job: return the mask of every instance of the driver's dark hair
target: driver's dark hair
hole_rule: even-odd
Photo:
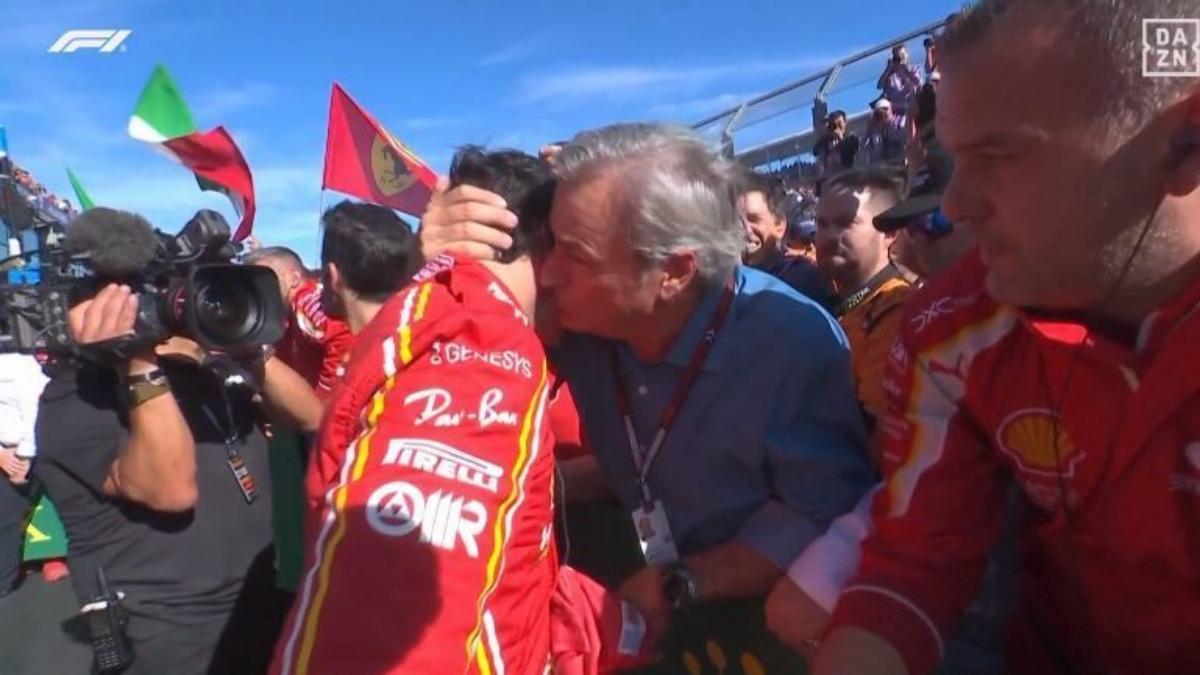
[[[469,185],[493,192],[505,199],[509,209],[518,216],[517,227],[512,231],[513,245],[497,257],[498,262],[509,263],[525,255],[539,255],[547,252],[553,243],[549,227],[549,215],[554,186],[554,175],[550,165],[537,157],[515,150],[506,149],[489,151],[480,146],[468,145],[459,148],[452,160],[449,172],[450,187]]]
[[[411,228],[393,211],[382,206],[345,200],[326,210],[322,217],[324,229],[321,253],[322,265],[335,264],[346,285],[363,299],[377,302],[382,301],[405,285],[411,277],[417,258],[416,238]]]

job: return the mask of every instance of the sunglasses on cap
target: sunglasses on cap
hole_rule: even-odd
[[[931,212],[915,217],[907,222],[904,227],[911,234],[918,234],[928,239],[937,239],[949,234],[953,228],[951,221],[945,216],[940,207]]]

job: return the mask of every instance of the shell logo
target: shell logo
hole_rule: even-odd
[[[1074,444],[1073,440],[1061,423],[1061,416],[1046,408],[1029,408],[1011,414],[1002,422],[997,432],[997,442],[1001,450],[1011,457],[1023,472],[1054,477],[1061,472],[1064,477],[1073,476],[1075,466],[1086,454]],[[1056,440],[1058,460],[1056,465]]]
[[[374,180],[379,189],[387,198],[406,190],[417,180],[409,171],[407,165],[394,148],[382,135],[377,134],[372,144],[371,153],[371,166]]]

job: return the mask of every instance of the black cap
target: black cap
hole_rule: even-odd
[[[942,197],[953,173],[954,163],[949,154],[937,140],[933,138],[926,146],[926,158],[913,177],[913,184],[905,200],[875,217],[873,223],[876,229],[882,232],[889,233],[902,229],[912,219],[932,212],[941,206]]]

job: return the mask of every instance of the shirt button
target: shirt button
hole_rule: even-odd
[[[646,386],[645,385],[642,385],[638,386],[637,391],[640,396],[644,396],[647,394],[648,390]]]

